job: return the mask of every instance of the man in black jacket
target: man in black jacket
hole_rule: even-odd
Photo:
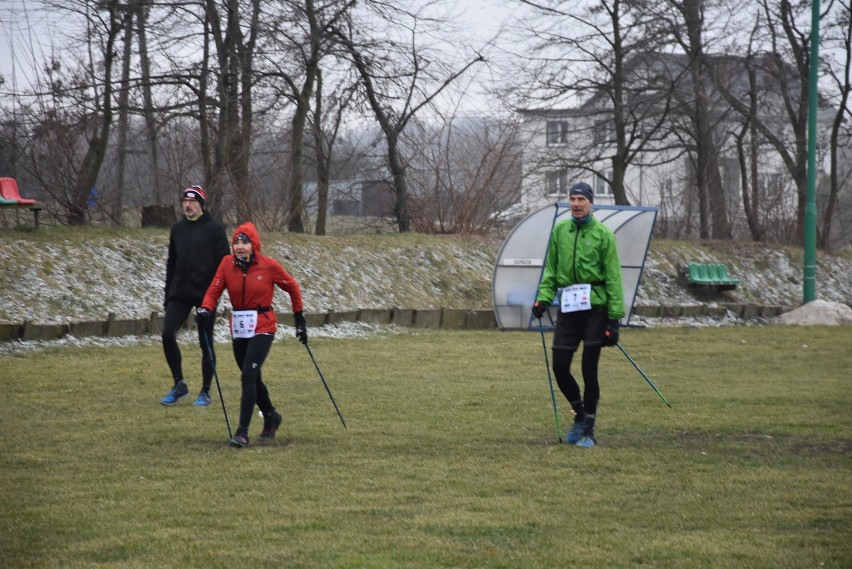
[[[177,403],[190,393],[183,376],[181,352],[176,338],[178,330],[184,323],[193,307],[199,306],[222,258],[230,252],[229,242],[223,225],[217,221],[204,208],[205,194],[201,186],[190,186],[183,189],[181,206],[184,217],[171,228],[166,268],[165,297],[164,303],[165,313],[162,335],[162,341],[166,360],[172,374],[174,384],[168,394],[161,398],[161,404],[170,406]],[[215,353],[208,353],[208,341],[212,351],[215,314],[203,326],[198,328],[198,338],[202,353],[202,388],[193,405],[206,406],[211,402],[209,391],[213,375],[211,358],[215,358]]]

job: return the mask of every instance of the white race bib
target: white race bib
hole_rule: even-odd
[[[561,296],[561,312],[565,313],[570,312],[582,311],[591,309],[590,299],[591,293],[591,284],[575,284],[563,288]]]
[[[231,322],[232,338],[250,338],[254,336],[257,324],[258,315],[258,311],[254,310],[246,310],[242,311],[234,311],[232,314]]]

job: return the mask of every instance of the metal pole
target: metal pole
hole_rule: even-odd
[[[817,220],[816,197],[817,172],[816,157],[818,90],[817,86],[818,76],[819,21],[820,13],[820,0],[812,0],[811,45],[809,77],[808,149],[807,170],[807,195],[804,216],[804,237],[803,304],[813,301],[816,295],[816,224]]]
[[[329,396],[339,417],[344,428],[347,427],[344,419],[325,379],[308,344],[304,343],[305,346],[316,369]]]
[[[541,318],[538,318],[539,324],[539,329],[541,336],[545,363],[547,372],[554,415],[556,426],[557,441],[561,443],[562,441],[561,428],[558,413],[556,400],[553,385],[553,381],[551,376],[550,367],[547,355],[546,343],[544,335],[544,331]]]
[[[671,405],[659,390],[650,379],[641,369],[631,357],[624,349],[620,344],[621,343],[616,343],[616,345],[627,358],[630,362],[646,381],[654,390],[665,403],[671,409]]]
[[[229,422],[221,388],[216,367],[215,359],[213,355],[212,345],[206,329],[202,329],[202,333],[206,342],[208,351],[208,356],[210,360],[220,399],[221,404],[227,427],[229,439],[233,437]]]

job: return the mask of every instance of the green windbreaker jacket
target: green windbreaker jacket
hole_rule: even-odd
[[[620,262],[618,255],[615,236],[611,230],[593,216],[586,224],[579,224],[570,219],[557,223],[552,232],[542,280],[538,291],[537,300],[549,303],[553,301],[559,288],[574,284],[592,283],[591,303],[593,307],[606,307],[609,319],[621,319],[625,314]]]

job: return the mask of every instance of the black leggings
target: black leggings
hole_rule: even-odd
[[[583,401],[584,412],[595,415],[600,395],[600,390],[598,376],[598,365],[602,347],[598,345],[590,345],[584,343],[581,361],[581,370],[584,384]],[[579,385],[570,370],[572,360],[576,350],[553,348],[553,369],[559,389],[570,403],[579,401],[581,397]]]
[[[186,320],[193,306],[199,305],[201,301],[194,303],[189,303],[172,300],[168,302],[165,312],[163,328],[161,335],[165,358],[172,374],[174,383],[184,379],[182,369],[182,356],[177,340],[177,333]],[[215,313],[208,320],[208,325],[204,328],[197,328],[199,346],[201,347],[202,355],[201,367],[202,371],[202,387],[205,391],[210,389],[213,374],[213,368],[211,362],[211,355],[215,362],[215,350],[213,346],[213,330],[215,322]],[[211,350],[208,354],[208,344],[204,336],[205,331]]]
[[[266,415],[274,410],[267,388],[262,380],[261,368],[268,354],[274,339],[274,334],[258,334],[251,338],[233,338],[233,350],[236,362],[241,371],[242,394],[241,398],[239,423],[237,434],[247,436],[248,431],[255,405]]]

